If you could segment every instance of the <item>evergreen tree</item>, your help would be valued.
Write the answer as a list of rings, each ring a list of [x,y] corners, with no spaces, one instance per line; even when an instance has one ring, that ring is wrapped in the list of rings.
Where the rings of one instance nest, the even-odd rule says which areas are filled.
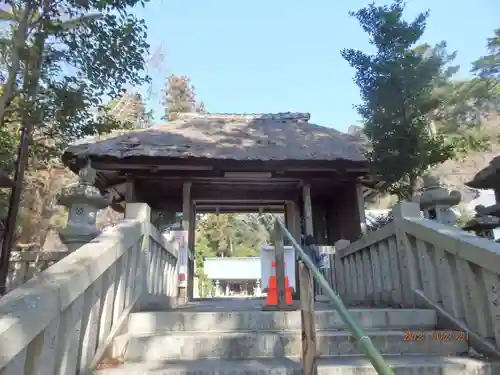
[[[488,54],[482,57],[473,63],[473,71],[479,75],[484,78],[489,78],[495,80],[498,84],[500,81],[500,28],[495,30],[494,31],[494,36],[487,41]]]
[[[440,103],[433,94],[436,80],[444,74],[447,61],[437,54],[425,54],[414,47],[424,33],[428,12],[420,13],[411,23],[403,19],[404,3],[400,0],[396,0],[392,5],[386,6],[371,5],[349,14],[357,18],[364,31],[370,35],[370,42],[376,49],[376,54],[369,54],[352,49],[346,49],[341,52],[343,57],[356,69],[355,82],[360,87],[363,104],[357,108],[364,121],[364,131],[371,143],[371,148],[367,153],[367,157],[377,175],[387,182],[383,189],[401,199],[410,199],[415,191],[417,179],[430,167],[440,163],[454,156],[454,146],[447,144],[442,136],[431,134],[428,115],[437,109]]]
[[[204,103],[202,102],[198,105],[196,101],[195,87],[191,82],[190,78],[186,76],[182,76],[170,75],[167,80],[164,97],[162,103],[165,108],[165,112],[163,119],[170,121],[176,120],[178,113],[187,113],[198,112],[203,113],[205,112]]]

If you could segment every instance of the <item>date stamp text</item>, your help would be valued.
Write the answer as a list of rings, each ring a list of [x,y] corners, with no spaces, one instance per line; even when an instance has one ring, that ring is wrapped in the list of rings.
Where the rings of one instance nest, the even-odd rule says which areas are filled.
[[[443,341],[469,341],[469,333],[464,331],[446,331],[424,330],[421,329],[417,330],[404,330],[403,341],[422,341],[426,340]]]

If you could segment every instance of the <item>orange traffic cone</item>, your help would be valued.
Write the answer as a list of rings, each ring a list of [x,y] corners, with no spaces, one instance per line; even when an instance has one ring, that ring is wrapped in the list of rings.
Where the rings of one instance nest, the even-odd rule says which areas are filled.
[[[264,308],[278,308],[277,281],[275,273],[269,277],[267,295],[265,304]],[[292,304],[292,299],[291,290],[289,286],[289,280],[287,276],[285,276],[285,301],[286,305],[291,306]],[[272,262],[272,268],[275,269],[276,267],[276,262]]]

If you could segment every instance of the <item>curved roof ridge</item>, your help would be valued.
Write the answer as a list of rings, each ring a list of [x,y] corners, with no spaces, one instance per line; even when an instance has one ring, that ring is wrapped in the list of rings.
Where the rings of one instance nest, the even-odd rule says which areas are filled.
[[[289,112],[267,113],[203,113],[194,112],[190,113],[178,113],[176,120],[198,119],[223,120],[245,120],[249,121],[256,120],[289,121],[308,122],[311,116],[310,113],[304,112]]]

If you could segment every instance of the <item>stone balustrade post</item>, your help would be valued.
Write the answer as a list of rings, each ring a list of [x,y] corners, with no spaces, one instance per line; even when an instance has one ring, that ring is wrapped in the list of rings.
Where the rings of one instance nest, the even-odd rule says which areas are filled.
[[[60,239],[68,248],[70,253],[98,236],[101,232],[96,225],[97,212],[106,207],[111,203],[110,197],[102,195],[100,191],[94,185],[96,177],[96,171],[91,167],[90,162],[79,171],[79,182],[70,185],[62,189],[57,198],[57,203],[68,208],[69,212],[67,226],[59,232]]]
[[[443,186],[437,178],[430,176],[424,176],[424,185],[422,193],[418,198],[418,202],[421,210],[425,218],[437,221],[444,224],[455,225],[457,217],[450,207],[458,205],[461,200],[461,195],[459,191],[450,191]]]

